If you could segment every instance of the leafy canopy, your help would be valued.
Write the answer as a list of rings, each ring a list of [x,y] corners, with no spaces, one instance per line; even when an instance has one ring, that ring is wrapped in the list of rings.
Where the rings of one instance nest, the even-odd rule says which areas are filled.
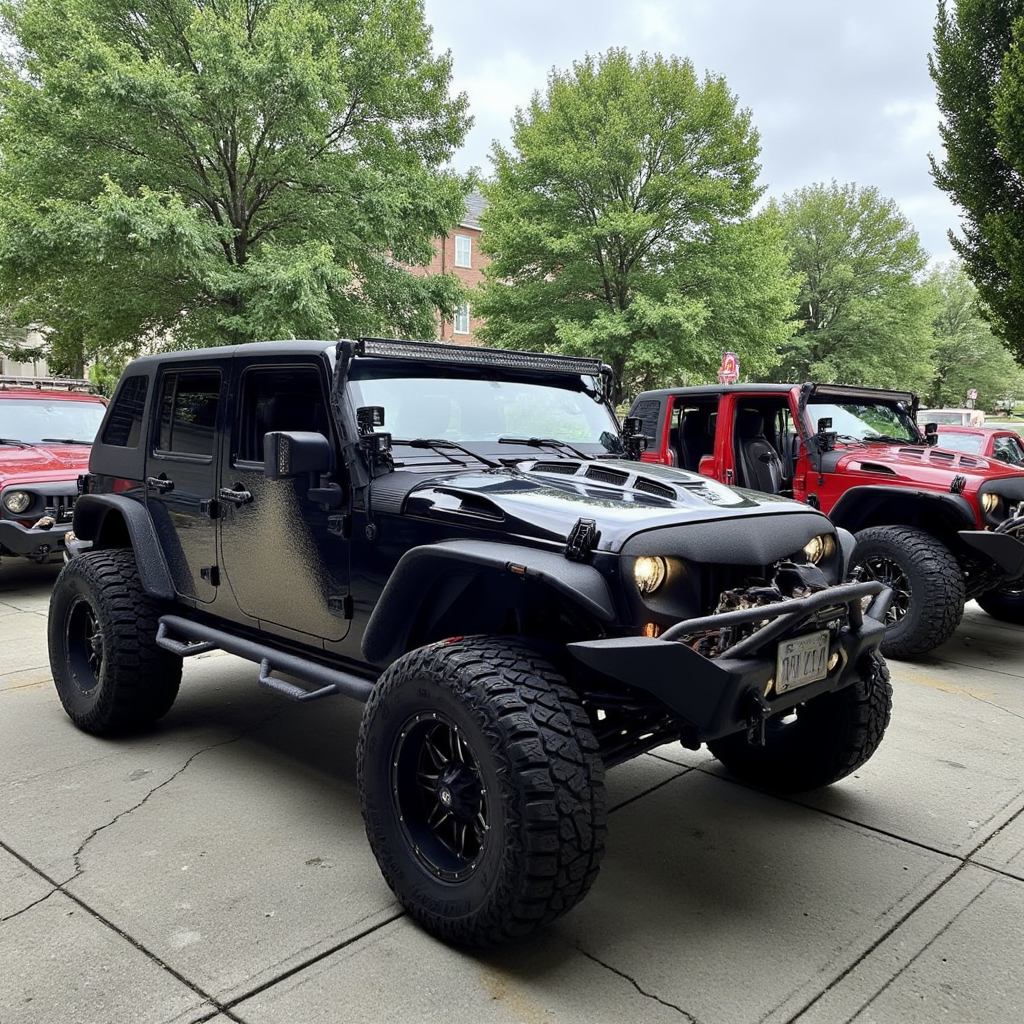
[[[800,279],[795,334],[781,350],[782,364],[774,371],[776,380],[810,380],[923,390],[931,380],[931,295],[915,281],[928,260],[915,230],[890,199],[883,198],[876,188],[834,183],[808,186],[782,198],[779,207],[793,271]]]
[[[432,239],[458,223],[469,182],[441,169],[469,128],[466,96],[449,96],[450,55],[435,56],[419,0],[0,0],[0,26],[17,44],[0,66],[0,302],[19,323],[46,325],[58,359],[96,352],[129,354],[149,339],[185,347],[272,337],[325,337],[373,332],[434,336],[434,309],[451,309],[461,293],[453,277],[415,276],[402,266],[428,263]]]
[[[1024,357],[1024,205],[1020,200],[1024,172],[1024,0],[959,0],[952,6],[940,0],[935,29],[935,48],[928,61],[943,119],[939,127],[946,158],[930,157],[934,181],[963,210],[962,239],[950,231],[950,242],[978,290],[983,315],[1018,358]]]
[[[492,344],[521,349],[599,354],[615,369],[617,379],[641,387],[684,379],[689,374],[712,376],[725,348],[739,352],[746,370],[765,369],[785,336],[793,293],[776,215],[749,216],[763,189],[757,186],[759,141],[747,110],[739,110],[723,79],[709,76],[698,80],[689,61],[642,54],[634,60],[621,48],[575,63],[570,72],[551,71],[544,96],[537,93],[513,118],[512,151],[494,145],[495,179],[482,187],[489,204],[482,217],[482,248],[493,258],[475,311],[488,320],[483,335]]]
[[[933,326],[936,343],[932,356],[934,372],[933,383],[926,393],[926,405],[935,408],[964,406],[970,389],[978,390],[978,408],[993,409],[999,403],[1013,404],[1018,396],[1024,396],[1024,372],[981,316],[976,289],[961,264],[956,262],[934,268],[924,285],[933,292],[934,312]]]

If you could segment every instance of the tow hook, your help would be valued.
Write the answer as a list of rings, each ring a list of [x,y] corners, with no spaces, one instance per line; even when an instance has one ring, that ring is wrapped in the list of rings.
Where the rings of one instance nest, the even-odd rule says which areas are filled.
[[[747,727],[747,740],[749,744],[764,747],[766,742],[766,723],[771,714],[771,708],[763,696],[756,691],[751,691],[748,695],[746,703],[747,707],[746,721]]]

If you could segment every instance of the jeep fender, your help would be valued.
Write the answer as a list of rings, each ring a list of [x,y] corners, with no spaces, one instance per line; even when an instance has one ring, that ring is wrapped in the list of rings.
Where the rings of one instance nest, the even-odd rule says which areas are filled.
[[[833,523],[855,533],[869,526],[896,525],[917,526],[938,537],[951,537],[959,531],[976,529],[975,515],[970,503],[960,495],[909,488],[870,486],[858,486],[845,492],[827,514]]]
[[[593,566],[568,560],[559,552],[486,541],[452,540],[411,548],[400,558],[368,621],[361,646],[367,661],[386,664],[405,652],[410,629],[419,608],[434,583],[455,569],[463,571],[469,566],[484,571],[506,573],[540,581],[600,621],[611,623],[616,619],[615,606],[605,578]]]
[[[77,538],[92,541],[93,549],[123,547],[130,544],[134,552],[141,582],[147,593],[158,599],[171,600],[175,595],[173,584],[154,525],[145,507],[138,500],[117,494],[86,494],[78,498],[74,508],[73,528]]]

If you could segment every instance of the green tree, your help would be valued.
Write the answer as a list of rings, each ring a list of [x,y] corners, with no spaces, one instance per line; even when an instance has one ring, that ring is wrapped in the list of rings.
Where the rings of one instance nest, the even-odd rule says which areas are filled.
[[[1024,356],[1024,252],[1019,241],[1024,237],[1024,207],[1019,196],[1024,160],[1024,0],[960,0],[953,6],[939,0],[934,51],[929,58],[929,69],[936,86],[938,104],[944,118],[939,126],[946,159],[930,158],[934,181],[962,209],[962,238],[950,231],[950,242],[978,290],[982,312],[994,330],[1019,357]]]
[[[932,386],[922,395],[929,408],[964,406],[969,388],[978,390],[978,408],[993,409],[998,402],[1011,401],[1024,394],[1024,372],[981,316],[976,290],[961,264],[956,262],[933,269],[924,285],[933,292],[935,313],[933,323],[936,346],[932,355],[934,373]]]
[[[688,61],[643,55],[634,60],[618,48],[596,58],[588,56],[566,73],[550,72],[546,91],[513,117],[513,152],[494,145],[495,179],[482,187],[489,204],[482,217],[482,247],[493,257],[475,311],[487,320],[483,335],[492,344],[520,349],[601,355],[630,388],[673,383],[692,375],[711,378],[725,348],[739,352],[745,371],[765,370],[789,329],[785,323],[794,295],[776,215],[748,216],[763,190],[757,185],[759,141],[748,111],[739,110],[723,79],[707,76],[700,82]]]
[[[890,199],[883,198],[876,188],[834,183],[808,186],[782,198],[779,207],[790,252],[791,266],[801,282],[796,309],[796,331],[780,351],[782,363],[774,372],[777,380],[804,380],[921,389],[931,382],[931,294],[916,281],[928,261],[915,230]]]
[[[40,0],[0,0],[0,27],[18,44],[0,66],[0,297],[18,323],[49,326],[53,364],[80,371],[83,358],[98,352],[115,363],[147,341],[186,347],[273,337],[320,337],[379,332],[434,336],[434,310],[452,308],[462,292],[453,277],[414,275],[407,267],[429,262],[432,239],[458,223],[469,182],[443,169],[468,128],[465,95],[449,96],[450,55],[435,56],[419,0]]]

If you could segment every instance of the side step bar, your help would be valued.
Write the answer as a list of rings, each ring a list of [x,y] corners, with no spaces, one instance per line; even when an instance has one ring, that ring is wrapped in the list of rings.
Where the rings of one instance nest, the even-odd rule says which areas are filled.
[[[361,677],[308,660],[299,656],[278,651],[269,647],[175,615],[163,615],[159,621],[156,642],[160,647],[183,658],[219,649],[260,665],[259,683],[292,700],[304,702],[338,694],[348,696],[365,703],[373,689],[373,683]],[[274,671],[294,676],[316,687],[310,690],[271,676]]]

